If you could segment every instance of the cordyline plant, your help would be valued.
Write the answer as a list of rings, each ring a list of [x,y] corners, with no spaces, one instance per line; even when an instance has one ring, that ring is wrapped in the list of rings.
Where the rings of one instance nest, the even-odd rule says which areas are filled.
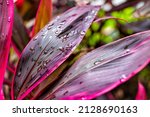
[[[12,38],[12,45],[16,51],[19,58],[18,64],[15,70],[15,73],[13,69],[12,73],[14,72],[14,76],[11,85],[11,99],[19,99],[17,100],[26,99],[73,99],[77,100],[80,99],[84,100],[93,99],[102,95],[110,91],[116,87],[126,82],[145,67],[150,61],[150,31],[146,31],[131,35],[95,49],[79,58],[68,70],[68,71],[61,76],[58,76],[62,70],[66,68],[65,62],[72,53],[80,43],[85,35],[87,30],[95,19],[100,7],[96,6],[86,5],[73,7],[57,17],[50,21],[52,14],[52,4],[51,0],[41,0],[36,17],[35,24],[31,33],[32,39],[28,42],[30,38],[19,16],[14,8],[13,0],[0,0],[0,47],[0,94],[0,99],[5,99],[3,92],[3,87],[4,75],[8,61],[9,52],[11,40],[11,34],[13,31]],[[144,87],[139,82],[139,89],[137,94],[136,99],[145,99],[145,97],[140,97],[140,92],[145,92]],[[45,16],[45,11],[47,13]]]

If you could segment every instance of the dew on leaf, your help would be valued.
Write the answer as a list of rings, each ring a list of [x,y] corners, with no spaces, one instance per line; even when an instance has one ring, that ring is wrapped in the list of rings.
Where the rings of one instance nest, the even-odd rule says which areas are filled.
[[[64,25],[66,21],[67,20],[62,20],[64,21],[61,21],[60,25]]]
[[[11,20],[11,17],[8,17],[8,22],[12,21]]]
[[[47,30],[49,30],[53,27],[54,23],[53,23],[49,25],[48,24]]]
[[[9,0],[7,0],[6,3],[8,6],[9,4]]]
[[[101,61],[97,60],[99,61],[95,61],[94,64],[95,65],[97,65],[101,63]]]
[[[33,54],[35,50],[33,47],[30,47],[30,50]]]
[[[21,72],[19,71],[17,74],[18,78],[19,77],[21,76]]]
[[[124,73],[123,75],[122,73],[120,81],[123,82],[125,82],[127,77]]]
[[[43,67],[45,68],[47,64],[47,62],[45,61],[43,61]]]
[[[45,49],[44,54],[47,54],[48,52],[48,50],[46,50]]]
[[[80,35],[81,33],[81,35],[85,35],[86,32],[85,31],[81,31]]]
[[[130,49],[128,49],[127,48],[126,53],[129,53],[130,51]]]
[[[59,34],[59,31],[57,30],[56,29],[55,34]]]

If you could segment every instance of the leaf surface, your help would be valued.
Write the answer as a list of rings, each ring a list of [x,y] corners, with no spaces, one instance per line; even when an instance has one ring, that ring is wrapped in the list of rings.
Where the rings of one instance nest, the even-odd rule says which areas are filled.
[[[124,38],[96,49],[79,59],[70,69],[66,74],[50,93],[45,96],[45,99],[92,99],[105,93],[113,89],[119,85],[127,81],[128,80],[142,69],[149,63],[150,59],[150,52],[149,54],[150,46],[150,31],[146,31],[144,32],[138,33]]]
[[[22,99],[26,96],[39,84],[45,79],[65,61],[76,47],[81,41],[84,37],[85,33],[91,24],[95,17],[99,9],[99,7],[91,6],[83,6],[79,7],[75,7],[67,11],[61,15],[57,17],[52,21],[45,26],[29,43],[24,50],[21,56],[20,60],[18,64],[16,73],[14,79],[12,94],[12,96],[15,95],[15,98]]]
[[[19,56],[20,54],[23,50],[27,44],[29,42],[30,38],[27,32],[27,30],[24,25],[22,20],[18,13],[17,9],[15,7],[14,14],[14,22],[13,27],[12,42],[15,49]]]
[[[4,75],[6,68],[8,57],[10,47],[11,37],[12,30],[13,20],[13,0],[0,0],[0,90],[1,92],[4,76]]]

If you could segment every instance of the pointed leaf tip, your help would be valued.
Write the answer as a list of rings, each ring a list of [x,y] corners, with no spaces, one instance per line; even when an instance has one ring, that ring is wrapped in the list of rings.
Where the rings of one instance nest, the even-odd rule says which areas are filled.
[[[81,58],[73,65],[62,79],[55,87],[52,91],[46,94],[45,99],[54,99],[52,98],[59,99],[92,99],[105,93],[113,89],[119,85],[127,81],[133,76],[141,70],[149,63],[150,59],[150,52],[149,54],[150,46],[150,31],[146,31],[144,32],[138,33],[124,38],[112,43],[103,46],[94,50]]]
[[[27,95],[40,83],[66,60],[72,52],[81,41],[83,38],[87,30],[91,24],[95,17],[99,9],[99,7],[91,6],[82,6],[80,7],[75,7],[67,11],[61,15],[56,17],[56,18],[45,26],[29,43],[24,50],[21,56],[20,60],[18,64],[16,73],[14,79],[13,89],[12,93],[16,98],[21,99],[22,99]]]
[[[138,82],[138,90],[136,96],[136,98],[134,99],[139,100],[146,100],[147,98],[146,91],[142,83],[140,82]]]

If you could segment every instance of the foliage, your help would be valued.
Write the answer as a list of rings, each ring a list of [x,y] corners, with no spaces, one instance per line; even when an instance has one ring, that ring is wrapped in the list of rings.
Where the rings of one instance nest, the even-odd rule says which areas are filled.
[[[150,59],[150,25],[149,18],[148,1],[136,0],[132,1],[128,0],[118,3],[113,0],[103,0],[103,2],[98,2],[98,0],[85,0],[84,2],[79,0],[62,0],[62,2],[54,0],[52,4],[52,0],[18,0],[13,3],[13,0],[1,0],[0,5],[0,14],[3,14],[0,18],[0,40],[1,44],[0,51],[1,58],[0,59],[0,99],[70,99],[79,99],[83,100],[92,99],[149,99],[150,95],[148,92],[150,89],[150,81],[149,77],[150,71],[149,65]],[[137,7],[142,2],[146,3],[140,8]]]

